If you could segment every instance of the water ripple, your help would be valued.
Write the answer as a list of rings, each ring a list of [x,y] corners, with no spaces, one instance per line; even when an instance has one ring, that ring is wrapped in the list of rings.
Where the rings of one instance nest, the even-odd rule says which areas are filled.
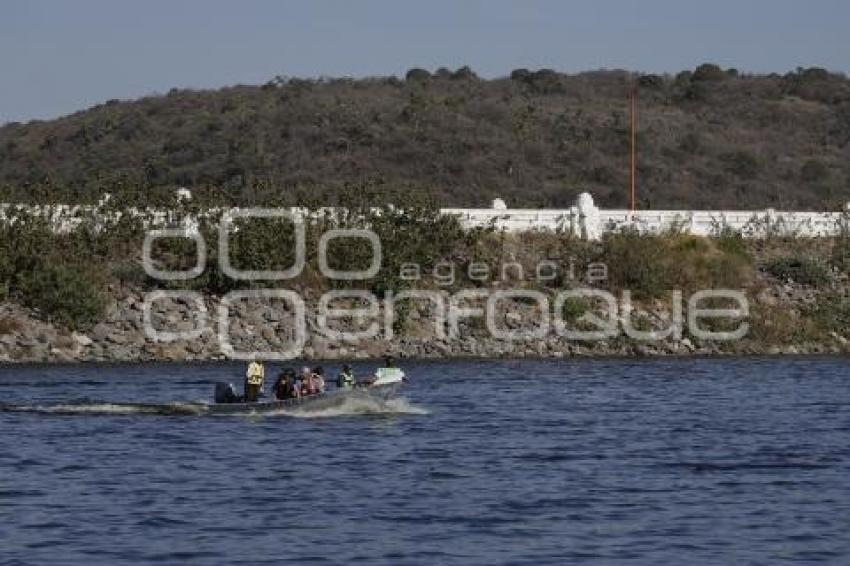
[[[787,562],[850,563],[850,359],[731,359],[721,360],[474,361],[407,364],[413,380],[401,399],[388,404],[357,404],[329,411],[261,418],[208,418],[199,410],[209,399],[211,383],[242,374],[241,364],[205,364],[129,366],[0,367],[0,544],[3,564],[181,563],[216,564],[340,563],[397,564],[562,564],[570,562],[656,564],[769,564]],[[374,369],[367,364],[354,364],[360,376]]]

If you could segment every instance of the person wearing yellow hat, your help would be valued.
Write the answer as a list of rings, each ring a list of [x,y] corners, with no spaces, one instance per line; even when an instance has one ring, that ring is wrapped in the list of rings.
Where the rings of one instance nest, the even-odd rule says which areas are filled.
[[[264,366],[259,360],[253,360],[248,366],[246,373],[245,386],[245,402],[256,402],[262,391],[264,379]]]

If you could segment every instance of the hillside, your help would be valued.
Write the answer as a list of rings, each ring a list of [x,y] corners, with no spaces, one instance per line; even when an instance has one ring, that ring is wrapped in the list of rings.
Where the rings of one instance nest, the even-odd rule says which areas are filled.
[[[632,77],[639,83],[639,193],[642,208],[757,208],[834,209],[850,199],[850,79],[815,68],[798,70],[784,75],[750,76],[706,64],[674,76],[634,75],[618,70],[566,75],[547,70],[514,70],[507,79],[482,80],[466,67],[453,72],[411,69],[406,78],[330,79],[277,79],[262,86],[236,86],[213,91],[178,90],[129,102],[113,101],[56,120],[8,124],[0,128],[0,184],[3,200],[90,200],[119,185],[149,191],[183,185],[239,203],[310,196],[332,201],[346,183],[377,180],[430,192],[444,205],[484,205],[499,195],[515,206],[561,206],[571,204],[578,191],[590,190],[603,207],[626,206],[628,179],[628,127],[627,98]]]

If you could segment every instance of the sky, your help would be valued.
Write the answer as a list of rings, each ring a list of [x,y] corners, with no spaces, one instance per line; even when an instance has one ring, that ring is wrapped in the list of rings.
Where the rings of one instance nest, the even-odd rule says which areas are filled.
[[[132,99],[177,88],[214,88],[235,84],[261,84],[278,75],[303,77],[403,75],[408,69],[469,66],[484,78],[507,76],[513,68],[551,68],[569,73],[603,68],[676,73],[707,61],[749,72],[786,72],[800,66],[822,66],[834,71],[850,72],[850,2],[843,0],[796,1],[788,0],[572,0],[467,0],[333,0],[291,1],[151,0],[130,2],[123,0],[0,0],[0,123],[58,117],[110,99]]]

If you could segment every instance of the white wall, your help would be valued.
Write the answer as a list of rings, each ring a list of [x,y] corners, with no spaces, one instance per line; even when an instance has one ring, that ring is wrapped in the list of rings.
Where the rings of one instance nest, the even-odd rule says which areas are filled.
[[[631,226],[642,232],[657,233],[673,230],[704,236],[716,235],[724,229],[730,229],[749,237],[764,237],[771,234],[810,237],[838,235],[842,225],[849,230],[850,202],[846,212],[804,212],[765,210],[757,211],[716,210],[712,211],[670,210],[631,211],[620,209],[599,209],[595,207],[589,194],[584,193],[575,206],[568,209],[468,209],[451,208],[442,209],[443,213],[456,215],[466,228],[490,226],[507,231],[540,230],[563,231],[590,239],[598,238],[601,234]]]
[[[465,228],[489,227],[510,232],[537,230],[566,232],[587,239],[596,239],[605,233],[631,226],[643,232],[656,233],[673,230],[704,236],[715,235],[725,228],[739,232],[748,237],[764,237],[770,234],[813,237],[837,235],[843,227],[850,230],[850,202],[845,212],[801,212],[768,210],[758,211],[724,211],[656,210],[631,212],[626,210],[596,208],[590,195],[585,193],[579,196],[575,206],[565,209],[517,209],[503,208],[504,202],[497,198],[495,208],[466,209],[460,208],[443,208],[441,213],[456,216]],[[17,210],[39,214],[49,219],[56,231],[63,232],[73,230],[85,217],[96,218],[103,223],[120,218],[121,212],[102,213],[98,206],[71,206],[67,205],[31,206],[0,204],[0,221],[13,222]],[[147,217],[146,223],[152,227],[181,224],[192,230],[196,223],[191,221],[177,222],[177,215],[166,211],[130,209],[128,214]],[[294,212],[307,213],[302,209],[290,209]]]

